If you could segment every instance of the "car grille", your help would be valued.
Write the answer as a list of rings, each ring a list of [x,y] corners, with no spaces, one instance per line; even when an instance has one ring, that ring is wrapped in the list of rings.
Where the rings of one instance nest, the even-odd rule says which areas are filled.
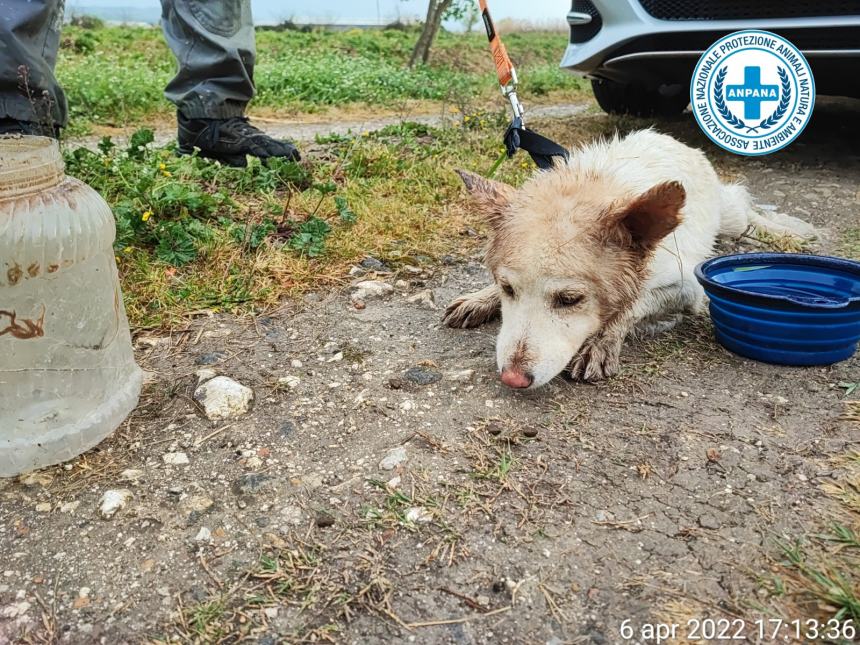
[[[793,18],[833,16],[860,15],[860,0],[639,0],[644,9],[653,17],[663,20],[683,21],[688,20],[736,20]]]
[[[572,11],[591,14],[592,20],[586,25],[571,25],[570,40],[571,43],[583,43],[593,38],[599,32],[602,27],[602,17],[594,5],[590,0],[573,0],[572,7]]]
[[[686,32],[652,34],[635,39],[612,51],[608,58],[613,58],[629,54],[651,52],[675,52],[682,51],[703,52],[715,42],[726,35],[724,31],[694,31]],[[857,49],[860,42],[860,27],[830,27],[826,28],[780,29],[773,30],[780,36],[785,38],[802,51],[837,49]]]

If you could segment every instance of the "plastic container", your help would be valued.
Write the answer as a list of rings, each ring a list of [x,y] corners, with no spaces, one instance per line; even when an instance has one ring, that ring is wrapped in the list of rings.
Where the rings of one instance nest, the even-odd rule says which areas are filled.
[[[120,292],[114,253],[115,224],[110,208],[94,190],[75,179],[66,177],[58,143],[45,137],[0,137],[0,478],[71,459],[99,443],[119,425],[138,402],[143,373],[134,362],[130,334]]]
[[[855,353],[860,337],[860,262],[835,257],[774,253],[753,253],[719,257],[706,261],[696,268],[696,276],[710,298],[710,312],[717,340],[730,351],[763,362],[798,366],[827,365],[850,358]]]

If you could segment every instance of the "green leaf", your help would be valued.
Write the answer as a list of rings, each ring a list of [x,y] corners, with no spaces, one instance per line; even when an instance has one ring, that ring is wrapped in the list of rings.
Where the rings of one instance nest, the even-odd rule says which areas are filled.
[[[335,202],[336,208],[341,219],[344,223],[351,224],[357,221],[357,216],[349,207],[348,203],[345,197],[341,196],[335,196]]]

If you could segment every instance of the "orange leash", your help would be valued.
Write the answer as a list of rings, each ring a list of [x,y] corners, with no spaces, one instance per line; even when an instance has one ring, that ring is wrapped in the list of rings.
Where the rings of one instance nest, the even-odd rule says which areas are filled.
[[[479,0],[479,4],[490,47],[502,94],[507,98],[511,105],[515,119],[523,120],[523,109],[517,97],[517,90],[518,80],[516,71],[498,32],[495,27],[488,7],[487,0]]]
[[[513,64],[490,15],[487,0],[478,0],[501,90],[510,103],[514,117],[504,136],[504,140],[506,152],[497,161],[490,172],[491,177],[506,156],[512,158],[519,148],[528,152],[539,168],[546,170],[554,167],[556,158],[567,159],[569,153],[565,148],[525,127],[524,122],[524,110],[517,96],[518,78]]]
[[[479,0],[479,4],[483,20],[497,72],[499,83],[502,88],[517,82],[515,69],[500,36],[496,30],[490,14],[486,0]]]

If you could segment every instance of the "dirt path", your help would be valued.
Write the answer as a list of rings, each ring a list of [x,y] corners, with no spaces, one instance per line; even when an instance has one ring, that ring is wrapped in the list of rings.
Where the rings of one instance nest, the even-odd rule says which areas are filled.
[[[269,118],[251,118],[252,122],[272,136],[278,138],[302,142],[313,141],[317,136],[332,135],[343,135],[377,130],[406,121],[421,123],[425,125],[438,126],[451,122],[452,116],[442,110],[438,113],[415,112],[407,111],[395,116],[373,117],[362,119],[351,118],[343,121],[324,120],[320,121],[288,120]],[[534,105],[529,107],[528,115],[529,119],[568,119],[586,110],[588,105],[580,104]],[[167,127],[155,129],[155,145],[166,145],[175,139],[176,132],[172,124]],[[67,146],[83,146],[96,151],[101,137],[96,135],[67,140]],[[115,141],[121,145],[127,142],[127,135],[114,136]]]
[[[844,391],[835,384],[860,381],[860,356],[830,368],[790,369],[749,362],[716,346],[706,319],[694,319],[652,341],[626,347],[622,376],[596,386],[557,381],[533,395],[514,394],[499,383],[494,372],[493,327],[464,333],[438,327],[441,304],[487,279],[475,258],[447,258],[443,261],[355,279],[382,279],[396,288],[357,311],[346,294],[319,293],[256,321],[209,316],[167,337],[137,336],[138,361],[154,374],[137,411],[109,441],[72,464],[0,486],[0,643],[18,639],[116,643],[175,637],[185,640],[269,643],[327,639],[352,643],[620,643],[623,620],[637,626],[707,618],[751,621],[764,610],[779,616],[785,597],[774,591],[776,540],[792,541],[816,533],[840,512],[832,490],[850,491],[846,456],[860,447],[860,425],[842,421]],[[714,151],[713,158],[725,174],[745,176],[760,204],[806,217],[824,229],[821,250],[843,250],[858,223],[860,162],[851,123],[860,117],[860,108],[837,105],[819,107],[816,122],[802,141],[780,156],[750,161]],[[197,370],[206,367],[253,388],[256,402],[248,416],[224,423],[208,423],[192,401]],[[134,496],[110,519],[101,518],[98,503],[107,489],[128,489]],[[695,145],[707,145],[689,122],[682,120],[660,126]],[[561,140],[576,139],[575,123],[552,118],[541,125]]]

